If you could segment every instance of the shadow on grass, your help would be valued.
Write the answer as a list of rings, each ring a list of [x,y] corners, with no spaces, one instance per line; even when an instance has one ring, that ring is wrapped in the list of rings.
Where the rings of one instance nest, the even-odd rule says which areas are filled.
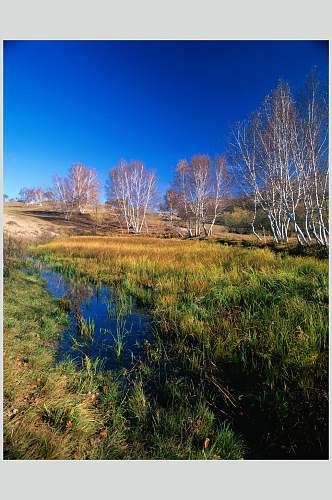
[[[310,256],[315,257],[319,259],[326,259],[329,257],[329,253],[328,248],[318,245],[301,246],[301,245],[293,243],[285,244],[277,244],[273,242],[264,243],[252,241],[244,240],[234,240],[223,238],[218,238],[216,241],[221,244],[226,245],[239,247],[269,249],[274,252],[283,254],[287,255],[298,256]]]

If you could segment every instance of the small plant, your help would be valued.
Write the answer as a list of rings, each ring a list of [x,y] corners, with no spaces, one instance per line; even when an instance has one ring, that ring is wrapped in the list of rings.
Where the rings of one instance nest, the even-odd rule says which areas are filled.
[[[68,298],[63,296],[64,297],[59,297],[58,302],[59,305],[61,309],[65,312],[70,312],[71,308],[71,304],[69,299]]]
[[[242,440],[237,436],[231,428],[229,422],[224,422],[221,426],[218,433],[212,443],[208,437],[204,439],[202,454],[205,459],[213,459],[236,460],[243,459],[246,451],[246,448]]]
[[[41,410],[41,417],[44,422],[60,431],[64,431],[65,429],[72,428],[73,424],[72,423],[74,419],[74,414],[68,408],[58,407],[57,406],[49,407],[48,405],[44,404]],[[70,421],[71,425],[67,425]]]
[[[114,315],[114,303],[111,301],[106,304],[107,312],[109,318],[112,319]]]
[[[116,307],[116,313],[118,318],[124,316],[128,315],[131,313],[132,309],[132,297],[124,292],[120,290],[118,297],[118,301]]]
[[[115,355],[118,360],[120,359],[125,347],[125,339],[129,333],[127,329],[126,328],[126,322],[124,318],[118,315],[117,319],[116,328],[116,332],[114,336],[113,334],[114,344],[114,349]]]
[[[88,355],[85,355],[83,362],[83,365],[86,370],[88,375],[91,377],[93,377],[97,375],[99,371],[101,371],[103,367],[103,361],[98,358],[96,358],[93,362],[91,359]]]
[[[88,338],[92,338],[94,334],[95,330],[95,324],[93,319],[89,317],[86,321],[81,314],[77,316],[77,322],[79,331],[82,336]]]

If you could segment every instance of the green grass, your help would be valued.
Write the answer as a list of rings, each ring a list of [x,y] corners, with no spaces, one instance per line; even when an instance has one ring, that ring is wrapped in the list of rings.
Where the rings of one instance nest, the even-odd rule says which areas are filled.
[[[214,413],[220,417],[226,413],[241,431],[248,434],[253,455],[318,457],[325,456],[327,448],[328,312],[328,261],[310,256],[294,256],[259,248],[246,248],[223,246],[215,242],[167,240],[143,237],[133,238],[123,237],[103,238],[76,237],[38,247],[36,253],[62,271],[86,276],[95,281],[101,280],[108,284],[121,284],[122,288],[150,307],[161,341],[152,347],[150,357],[160,367],[163,362],[171,372],[174,366],[189,380],[203,381],[205,398],[219,407]],[[248,430],[250,417],[259,423],[257,431]],[[264,441],[263,450],[260,444],[255,451],[258,439]],[[167,345],[167,362],[163,357]]]
[[[128,308],[127,294],[132,295],[148,307],[156,330],[155,342],[146,345],[146,360],[131,371],[112,375],[104,372],[87,359],[83,370],[77,370],[69,363],[49,366],[49,377],[65,369],[70,389],[75,394],[97,394],[93,407],[97,414],[98,430],[92,429],[88,439],[99,443],[92,451],[81,443],[81,458],[133,458],[219,458],[223,459],[256,458],[327,458],[328,435],[328,262],[309,256],[293,256],[283,253],[277,254],[268,249],[228,247],[215,242],[170,240],[142,237],[75,237],[40,246],[32,250],[52,267],[70,276],[79,276],[118,287],[124,315]],[[75,400],[69,418],[55,410],[44,426],[55,420],[63,431],[63,420],[77,421]],[[11,277],[6,285],[14,298],[15,281]],[[15,329],[22,331],[22,320],[16,319]],[[40,300],[31,291],[25,300]],[[17,308],[22,309],[24,301],[17,296]],[[4,304],[9,308],[14,305],[8,300]],[[42,322],[39,326],[41,335],[44,327]],[[111,394],[101,390],[105,385]],[[60,327],[55,321],[54,331]]]
[[[102,371],[102,364],[97,360],[93,362],[86,356],[81,369],[77,369],[72,362],[54,363],[58,333],[66,327],[67,319],[60,300],[52,300],[36,276],[26,275],[14,266],[8,269],[8,275],[5,279],[4,363],[5,367],[4,387],[4,456],[8,459],[104,459],[225,458],[234,459],[243,458],[245,448],[242,441],[226,425],[217,422],[212,412],[200,402],[189,409],[182,399],[181,405],[172,398],[172,408],[162,408],[154,395],[145,389],[152,371],[143,363],[134,373],[114,374]],[[208,436],[212,444],[206,450],[203,444]]]

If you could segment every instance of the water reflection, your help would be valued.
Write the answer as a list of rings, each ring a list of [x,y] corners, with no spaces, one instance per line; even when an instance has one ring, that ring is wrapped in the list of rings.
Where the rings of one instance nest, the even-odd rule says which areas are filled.
[[[87,354],[92,361],[98,358],[103,361],[104,369],[115,369],[121,367],[129,367],[137,355],[143,355],[145,342],[152,340],[152,332],[150,318],[146,311],[139,307],[134,298],[126,294],[120,289],[103,286],[94,286],[87,282],[77,279],[67,278],[55,271],[50,269],[39,263],[39,273],[46,282],[46,286],[53,296],[68,304],[70,323],[69,328],[63,332],[60,339],[57,357],[57,362],[70,357],[79,367]]]

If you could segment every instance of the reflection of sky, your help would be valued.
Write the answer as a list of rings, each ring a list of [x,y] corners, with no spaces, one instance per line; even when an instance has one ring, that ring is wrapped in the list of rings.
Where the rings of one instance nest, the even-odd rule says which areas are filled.
[[[118,301],[114,291],[106,287],[96,287],[72,280],[67,280],[58,273],[44,268],[41,272],[41,276],[47,283],[46,287],[51,293],[53,297],[58,298],[64,296],[69,299],[70,303],[79,306],[80,312],[85,320],[93,320],[95,327],[94,336],[90,339],[84,339],[77,329],[77,323],[73,307],[70,314],[70,326],[62,335],[60,339],[57,359],[60,361],[68,357],[72,358],[79,366],[86,353],[93,361],[97,358],[102,359],[106,370],[119,367],[114,354],[114,337],[119,329],[125,333],[124,343],[125,347],[123,358],[120,362],[120,366],[129,366],[133,355],[139,352],[145,339],[151,341],[152,335],[149,315],[145,311],[140,310],[134,299],[131,300],[131,311],[121,318],[117,317],[118,313]]]

